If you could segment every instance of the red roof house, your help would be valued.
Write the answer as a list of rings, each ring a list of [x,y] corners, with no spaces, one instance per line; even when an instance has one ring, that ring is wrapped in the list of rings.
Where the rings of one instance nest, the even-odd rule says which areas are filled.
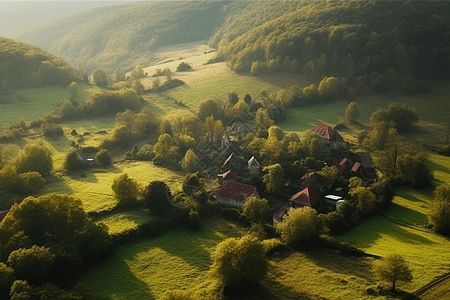
[[[256,187],[249,185],[244,184],[233,181],[224,181],[221,188],[212,193],[212,196],[215,197],[218,203],[228,206],[234,206],[232,207],[242,208],[247,198],[252,196],[259,197],[258,191],[257,191]]]
[[[323,142],[325,145],[335,149],[341,148],[344,141],[342,137],[337,131],[333,129],[329,126],[322,124],[320,124],[315,128],[312,131],[322,136],[323,140]]]
[[[312,186],[308,186],[299,192],[293,195],[289,200],[291,202],[295,205],[293,206],[301,207],[308,206],[313,208],[317,207],[320,201],[320,192],[316,187]]]

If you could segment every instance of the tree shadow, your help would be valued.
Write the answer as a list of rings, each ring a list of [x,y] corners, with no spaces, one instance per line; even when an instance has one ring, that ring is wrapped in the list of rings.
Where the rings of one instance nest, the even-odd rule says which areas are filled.
[[[89,182],[94,183],[98,182],[98,180],[94,173],[92,172],[88,169],[83,169],[85,170],[82,170],[75,172],[68,173],[67,176],[73,180],[81,182]]]
[[[47,195],[45,194],[53,193],[66,194],[70,195],[74,193],[73,189],[67,185],[63,179],[61,177],[53,175],[50,175],[45,177],[46,181],[46,183],[42,189],[41,189],[37,195],[38,196]]]
[[[419,225],[424,226],[428,224],[429,223],[428,216],[425,214],[416,210],[407,208],[398,204],[393,203],[390,207],[386,214],[388,216],[396,219],[400,222],[401,222],[412,225]],[[418,201],[426,203],[425,202],[421,200]]]
[[[267,278],[263,280],[261,284],[247,284],[244,286],[235,289],[234,291],[225,293],[225,299],[232,300],[245,300],[249,299],[266,300],[276,299],[291,300],[308,300],[312,299],[309,295],[295,290],[291,287],[283,284],[278,281],[273,279],[272,276],[267,276]]]

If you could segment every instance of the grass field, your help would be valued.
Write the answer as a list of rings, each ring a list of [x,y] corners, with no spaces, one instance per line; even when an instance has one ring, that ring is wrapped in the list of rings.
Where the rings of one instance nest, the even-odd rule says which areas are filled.
[[[131,211],[120,212],[103,217],[98,219],[97,222],[105,224],[108,228],[109,234],[114,234],[122,232],[126,230],[136,228],[137,226],[149,221],[152,219],[147,210],[141,209],[129,210]]]
[[[226,222],[216,223],[212,225],[207,225],[200,231],[196,232],[179,230],[170,232],[162,236],[138,243],[122,248],[115,252],[112,258],[104,262],[88,273],[83,280],[93,291],[98,299],[124,299],[128,300],[139,299],[155,299],[162,296],[165,292],[175,289],[196,289],[205,282],[205,275],[210,263],[210,254],[216,244],[228,236],[235,236],[239,234],[233,225]]]
[[[425,285],[437,277],[449,272],[450,262],[450,254],[448,250],[450,246],[450,239],[436,234],[423,226],[429,224],[428,214],[431,202],[432,190],[417,190],[401,189],[394,198],[392,207],[387,210],[384,216],[375,216],[358,226],[348,233],[338,238],[341,242],[351,243],[367,252],[383,256],[390,253],[397,253],[404,256],[412,269],[414,278],[412,283],[402,286],[405,290],[411,292]],[[450,158],[437,155],[430,153],[429,159],[437,183],[450,184]]]
[[[2,133],[12,125],[22,120],[27,121],[39,118],[57,108],[62,103],[70,98],[71,92],[69,87],[44,87],[40,88],[22,89],[16,91],[16,93],[25,99],[21,101],[16,100],[10,103],[0,105],[0,133]],[[84,102],[93,90],[96,89],[89,85],[78,84],[78,94],[75,99],[80,103]]]
[[[114,198],[111,188],[114,179],[124,173],[128,174],[132,178],[134,179],[143,187],[147,186],[151,181],[158,180],[166,182],[173,191],[181,190],[182,175],[164,168],[159,167],[149,162],[126,162],[116,164],[112,167],[103,169],[88,169],[68,175],[62,174],[52,179],[50,183],[45,186],[41,194],[56,193],[63,193],[71,195],[82,200],[85,211],[99,211],[113,208],[117,202]]]

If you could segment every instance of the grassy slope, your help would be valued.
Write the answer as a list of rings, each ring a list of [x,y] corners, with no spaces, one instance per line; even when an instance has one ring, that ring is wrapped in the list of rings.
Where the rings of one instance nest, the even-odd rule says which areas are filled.
[[[187,231],[172,231],[163,236],[131,245],[116,251],[113,257],[94,269],[84,278],[84,282],[93,290],[97,298],[120,299],[152,299],[160,297],[167,291],[175,289],[195,289],[205,281],[206,271],[210,263],[209,259],[210,253],[216,244],[228,236],[239,234],[227,223],[216,223],[212,226],[208,225],[202,230],[197,232]]]
[[[161,180],[167,183],[173,192],[181,189],[182,176],[174,172],[164,168],[158,167],[149,162],[123,162],[106,169],[96,169],[92,170],[88,169],[82,172],[78,172],[68,175],[60,175],[53,183],[47,184],[41,193],[45,194],[54,192],[59,193],[65,193],[81,199],[85,210],[88,211],[98,211],[113,208],[117,202],[114,198],[111,188],[114,179],[124,173],[126,173],[144,187],[154,180]]]
[[[339,237],[339,241],[351,243],[367,252],[377,254],[382,256],[391,253],[397,253],[403,255],[412,269],[414,278],[412,283],[405,285],[404,289],[411,292],[432,281],[435,277],[440,276],[448,272],[450,257],[448,250],[450,243],[449,239],[436,234],[424,227],[428,222],[427,216],[431,202],[431,190],[420,191],[403,189],[399,191],[393,200],[394,204],[387,212],[385,216],[377,216],[373,217],[343,236]],[[434,169],[434,173],[437,183],[450,183],[450,158],[437,155],[429,154],[430,166]]]
[[[124,212],[120,212],[100,218],[96,221],[107,225],[109,234],[113,234],[122,232],[126,230],[135,228],[139,225],[151,220],[153,218],[149,215],[147,210],[141,208],[133,210]]]

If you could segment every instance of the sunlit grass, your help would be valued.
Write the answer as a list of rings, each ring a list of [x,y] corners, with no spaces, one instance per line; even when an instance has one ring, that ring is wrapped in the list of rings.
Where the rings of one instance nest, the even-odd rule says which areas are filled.
[[[151,220],[152,218],[147,210],[141,209],[135,209],[128,211],[120,212],[103,217],[98,219],[97,221],[106,225],[108,229],[109,234],[114,234],[122,232],[127,230],[136,228],[139,225]]]

